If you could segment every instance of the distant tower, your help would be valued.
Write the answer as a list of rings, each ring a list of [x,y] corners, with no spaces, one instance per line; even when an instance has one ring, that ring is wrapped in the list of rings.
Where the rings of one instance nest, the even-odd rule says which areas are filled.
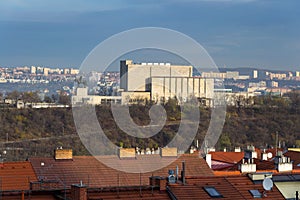
[[[254,79],[258,78],[258,70],[253,70],[252,78]]]
[[[44,76],[48,76],[50,69],[51,68],[44,68],[43,71]]]
[[[36,74],[36,67],[35,66],[31,66],[30,71],[31,74]]]

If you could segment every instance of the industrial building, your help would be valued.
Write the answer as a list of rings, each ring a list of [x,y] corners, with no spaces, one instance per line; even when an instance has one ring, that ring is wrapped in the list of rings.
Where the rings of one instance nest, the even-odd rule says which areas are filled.
[[[157,103],[164,103],[170,98],[176,97],[179,103],[183,103],[192,98],[196,98],[202,101],[205,105],[210,106],[214,95],[214,80],[209,78],[195,77],[193,75],[193,67],[189,65],[172,65],[169,63],[135,63],[131,60],[124,60],[120,62],[120,88],[127,92],[127,99],[133,99],[137,94]],[[129,103],[127,101],[122,103]]]

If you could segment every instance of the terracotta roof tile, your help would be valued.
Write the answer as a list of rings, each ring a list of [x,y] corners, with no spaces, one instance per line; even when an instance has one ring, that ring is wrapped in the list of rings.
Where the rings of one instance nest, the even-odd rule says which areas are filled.
[[[88,191],[88,199],[91,200],[96,200],[100,199],[105,200],[112,200],[116,199],[129,200],[136,200],[134,199],[142,200],[140,199],[147,200],[168,200],[170,199],[166,191],[153,190],[149,189],[145,190],[141,190],[141,192],[138,188],[134,190],[130,189],[118,191],[101,191],[95,192],[97,191],[92,192]]]
[[[90,187],[101,187],[118,186],[149,185],[149,176],[162,176],[167,177],[169,168],[175,170],[177,165],[180,173],[182,166],[182,161],[185,161],[186,165],[186,176],[213,176],[213,172],[208,166],[205,160],[196,154],[187,154],[180,157],[174,162],[162,169],[153,172],[145,173],[127,173],[115,170],[105,165],[93,157],[89,156],[82,156],[74,157],[73,160],[55,160],[52,158],[31,158],[30,160],[37,175],[44,178],[44,180],[58,180],[60,183],[60,187],[67,186],[68,188],[72,184],[82,181]],[[131,159],[121,160],[121,163],[125,168],[130,166]],[[148,156],[147,159],[153,159],[154,164],[156,159],[154,154],[153,156]],[[40,166],[42,161],[45,166]],[[120,159],[118,158],[108,158],[111,159]]]
[[[234,164],[239,162],[240,161],[244,158],[244,152],[210,152],[210,153],[212,156],[212,160],[219,161],[223,162],[228,163]]]
[[[28,190],[30,186],[30,181],[35,181],[38,179],[37,178],[30,162],[25,161],[23,162],[5,162],[0,164],[0,181],[1,190]]]
[[[269,161],[257,159],[256,158],[254,159],[253,160],[256,165],[256,170],[259,171],[271,170],[275,170],[275,165],[274,161]],[[217,169],[215,170],[226,171],[238,171],[239,169],[239,165],[243,162],[241,161],[240,161],[232,166],[230,166],[226,168]]]
[[[290,158],[293,163],[293,168],[296,169],[300,169],[300,152],[294,151],[289,151],[284,154],[284,155],[288,157],[290,157]]]
[[[253,190],[256,189],[263,193],[263,188],[261,184],[254,184],[248,177],[244,176],[235,176],[231,177],[221,177],[203,178],[187,179],[187,185],[170,185],[171,190],[174,195],[179,199],[213,199],[202,187],[213,187],[224,197],[221,199],[230,199],[234,200],[247,199],[253,199],[252,195],[250,194],[249,190]],[[264,197],[264,199],[270,199],[275,200],[284,199],[283,197],[275,186],[272,191],[266,193],[267,196]]]

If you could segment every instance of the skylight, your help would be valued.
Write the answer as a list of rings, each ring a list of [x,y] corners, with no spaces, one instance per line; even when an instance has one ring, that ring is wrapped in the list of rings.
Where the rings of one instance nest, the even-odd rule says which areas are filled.
[[[204,187],[203,189],[212,197],[218,198],[222,198],[223,196],[213,187]]]
[[[249,191],[254,198],[262,198],[262,194],[257,190],[249,190]]]

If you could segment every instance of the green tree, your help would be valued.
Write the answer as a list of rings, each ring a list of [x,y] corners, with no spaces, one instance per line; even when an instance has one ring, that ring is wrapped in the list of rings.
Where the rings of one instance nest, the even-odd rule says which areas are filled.
[[[225,133],[225,134],[223,133],[219,139],[219,145],[221,149],[227,148],[231,148],[231,141],[229,135]]]
[[[41,101],[40,97],[39,97],[37,92],[26,92],[22,93],[21,99],[22,99],[24,103],[36,103]]]

